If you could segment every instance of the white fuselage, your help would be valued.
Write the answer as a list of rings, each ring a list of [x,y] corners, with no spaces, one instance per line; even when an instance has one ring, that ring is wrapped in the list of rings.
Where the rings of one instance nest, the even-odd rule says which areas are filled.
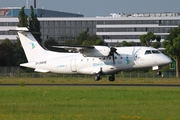
[[[115,58],[115,62],[113,62],[113,60],[112,56],[104,57],[85,57],[80,53],[57,53],[53,54],[53,57],[47,57],[47,59],[40,60],[23,64],[21,64],[21,66],[33,68],[40,72],[44,70],[45,71],[57,73],[68,74],[95,74],[99,72],[100,70],[105,74],[115,74],[123,70],[132,69],[143,68],[148,67],[159,66],[171,63],[171,62],[170,58],[163,54],[159,52],[156,52],[159,50],[149,47],[116,47],[118,55],[114,54]],[[149,50],[152,53],[148,53]],[[152,52],[155,51],[154,53]]]

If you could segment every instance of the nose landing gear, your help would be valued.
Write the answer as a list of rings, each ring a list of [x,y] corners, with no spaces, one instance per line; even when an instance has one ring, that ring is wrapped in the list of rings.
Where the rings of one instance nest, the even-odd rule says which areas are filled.
[[[157,76],[161,76],[163,79],[164,75],[163,72],[162,72],[158,70],[157,72]]]

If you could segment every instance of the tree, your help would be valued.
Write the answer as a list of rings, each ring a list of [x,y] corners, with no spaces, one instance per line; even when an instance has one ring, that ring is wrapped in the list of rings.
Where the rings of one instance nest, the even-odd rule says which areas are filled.
[[[161,36],[157,35],[158,36],[154,35],[151,31],[146,34],[141,35],[140,37],[140,41],[142,45],[147,46],[153,46],[155,48],[159,48],[161,46],[160,39],[161,41]],[[156,40],[156,42],[152,43],[152,41],[153,41]]]
[[[21,63],[27,62],[27,60],[23,49],[20,42],[19,38],[17,38],[17,40],[14,46],[15,47],[14,50],[15,51],[14,56],[14,61],[16,61],[16,64],[14,65],[19,65]],[[24,9],[26,7],[22,7],[20,12],[19,13],[18,19],[19,19],[18,27],[28,27],[28,16],[25,14]]]
[[[65,40],[64,44],[67,45],[75,45],[76,44],[76,40],[68,39],[70,40]]]
[[[37,18],[37,16],[38,15],[34,14],[34,8],[31,6],[30,5],[31,13],[29,19],[29,29],[32,33],[33,35],[39,43],[41,46],[42,42],[41,35],[40,27],[40,23]]]
[[[85,39],[82,44],[83,45],[104,45],[104,41],[100,39],[97,35],[93,34],[95,35],[89,35],[89,36],[86,41]]]
[[[148,35],[144,34],[140,36],[140,41],[143,46],[147,46],[146,41],[146,36]]]
[[[17,40],[14,45],[14,61],[16,61],[15,65],[19,65],[19,64],[27,62],[27,60],[23,49],[20,42],[19,38],[17,38]]]
[[[41,36],[40,28],[40,24],[37,18],[37,16],[38,15],[34,14],[34,10],[32,6],[31,7],[31,14],[29,18],[29,22],[28,20],[28,16],[25,14],[24,9],[26,7],[22,7],[20,12],[19,13],[18,19],[19,19],[18,27],[25,27],[29,28],[29,29],[32,33],[34,37],[38,40],[39,43],[41,43],[42,39],[40,38]],[[16,64],[14,65],[19,65],[20,63],[27,62],[27,60],[23,49],[20,42],[19,38],[17,38],[17,40],[14,46],[15,47],[14,50],[15,51],[14,56],[14,61],[16,61]]]
[[[180,48],[180,26],[177,28],[172,29],[170,33],[167,38],[169,39],[164,41],[163,42],[163,47],[167,48],[166,49],[166,51],[171,57],[171,58],[175,60],[176,64],[176,76],[178,79],[179,75],[179,64]]]
[[[7,66],[14,65],[15,62],[13,58],[14,56],[14,50],[13,52],[14,48],[13,45],[10,41],[9,39],[5,39],[0,45],[0,66]]]
[[[121,45],[124,46],[128,46],[128,42],[126,41],[122,41]]]
[[[95,45],[104,45],[105,44],[103,40],[99,39],[97,39]]]
[[[81,33],[77,36],[76,40],[67,40],[65,41],[65,45],[87,45],[85,46],[90,45],[104,45],[104,41],[100,39],[97,35],[93,34],[94,35],[89,35],[87,31],[85,31]]]
[[[58,45],[59,44],[58,41],[52,38],[50,38],[50,39],[45,41],[44,44],[44,45],[47,49],[49,46]]]
[[[122,41],[121,46],[135,46],[135,44],[132,40],[132,42]]]
[[[88,39],[89,36],[88,31],[83,31],[85,32],[80,33],[77,37],[75,44],[78,45],[82,45],[83,41]]]
[[[52,38],[49,39],[44,42],[44,47],[50,50],[53,48],[51,46],[60,44],[58,42],[58,41]]]
[[[161,43],[160,42],[156,42],[151,45],[155,48],[157,48],[161,47]]]
[[[161,36],[157,35],[156,38],[156,42],[155,42],[151,45],[155,48],[157,48],[161,47],[161,42],[160,44],[161,38]]]
[[[156,37],[151,31],[146,34],[144,34],[140,36],[140,40],[141,44],[147,46],[151,46],[152,41],[156,39]]]
[[[159,42],[161,41],[161,36],[157,35],[156,37],[156,41]]]
[[[59,48],[55,48],[51,46],[55,46],[59,44],[59,42],[53,38],[51,38],[47,40],[44,42],[44,47],[48,49],[49,50],[59,52],[68,52],[66,50]]]
[[[19,13],[18,19],[19,19],[18,27],[28,27],[28,16],[25,14],[24,9],[26,7],[22,7],[20,12]]]

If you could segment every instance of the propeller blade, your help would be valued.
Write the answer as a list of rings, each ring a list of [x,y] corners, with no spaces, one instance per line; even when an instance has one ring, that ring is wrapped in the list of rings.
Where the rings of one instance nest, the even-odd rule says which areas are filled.
[[[120,55],[120,54],[116,52],[115,52],[119,57]]]
[[[114,52],[112,56],[113,60],[113,64],[115,64],[115,61]]]
[[[118,50],[116,48],[112,47],[111,46],[109,56],[112,56],[113,64],[115,64],[115,54],[119,55],[119,53],[115,52]]]
[[[115,63],[115,55],[114,55],[117,49],[112,47],[111,48],[112,55],[113,63],[114,65]]]

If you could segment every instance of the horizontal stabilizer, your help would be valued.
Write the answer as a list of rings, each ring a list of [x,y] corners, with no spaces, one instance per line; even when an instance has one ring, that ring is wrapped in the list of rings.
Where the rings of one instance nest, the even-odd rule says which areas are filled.
[[[39,72],[43,72],[44,73],[49,72],[49,70],[41,69],[37,68],[33,71]]]
[[[18,28],[7,30],[10,31],[29,31],[29,29],[25,27],[16,27]]]
[[[35,62],[29,62],[31,63],[26,63],[20,64],[20,66],[32,68],[34,68],[36,69],[33,71],[40,72],[44,72],[42,73],[51,72],[49,70],[38,68],[35,68],[35,65],[34,67]]]

